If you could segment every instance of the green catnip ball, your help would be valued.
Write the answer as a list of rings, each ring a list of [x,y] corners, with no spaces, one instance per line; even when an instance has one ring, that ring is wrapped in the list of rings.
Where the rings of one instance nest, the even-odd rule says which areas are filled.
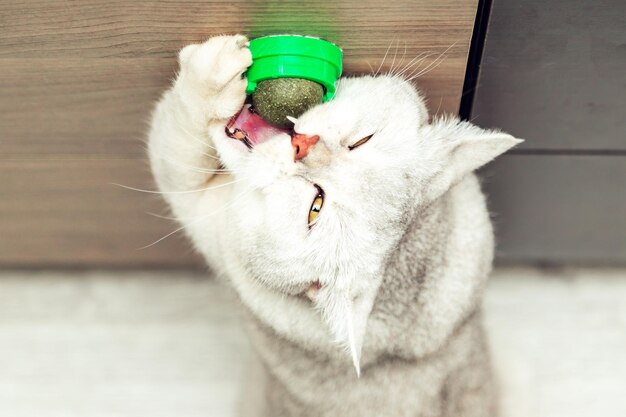
[[[297,118],[307,110],[312,107],[322,102],[324,92],[323,87],[319,84],[310,80],[293,78],[278,78],[263,81],[258,84],[252,96],[253,105],[260,116],[270,123],[278,127],[289,128],[293,124],[285,117],[289,116]]]

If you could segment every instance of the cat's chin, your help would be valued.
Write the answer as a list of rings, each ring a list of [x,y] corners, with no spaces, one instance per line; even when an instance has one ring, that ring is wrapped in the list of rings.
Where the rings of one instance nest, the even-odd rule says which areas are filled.
[[[292,286],[289,288],[274,289],[277,291],[292,297],[298,298],[306,301],[310,302],[314,301],[318,294],[322,286],[318,280],[313,282],[300,284]]]
[[[310,284],[309,284],[307,288],[303,291],[297,294],[297,296],[309,301],[313,302],[317,296],[322,286],[319,281],[316,281]]]

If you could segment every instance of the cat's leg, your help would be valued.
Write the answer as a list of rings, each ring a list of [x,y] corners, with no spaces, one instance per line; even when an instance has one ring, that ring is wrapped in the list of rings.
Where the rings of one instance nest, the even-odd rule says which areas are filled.
[[[216,126],[223,126],[243,106],[247,81],[243,75],[252,61],[247,39],[242,35],[214,37],[201,44],[189,45],[179,52],[180,69],[172,88],[167,91],[158,104],[153,114],[149,138],[149,153],[151,165],[159,188],[171,206],[174,213],[180,219],[196,216],[198,202],[205,201],[216,185],[225,184],[230,176],[223,174],[214,144],[209,132],[218,130]]]
[[[468,348],[465,354],[465,359],[461,363],[447,378],[442,391],[443,417],[494,417],[498,415],[489,353],[482,325],[477,321],[467,324],[475,327],[474,333],[467,346]]]
[[[266,368],[267,365],[263,363],[261,358],[255,352],[246,359],[246,369],[237,407],[236,417],[270,417],[274,415],[268,409],[266,394],[267,388],[271,379],[270,374]]]

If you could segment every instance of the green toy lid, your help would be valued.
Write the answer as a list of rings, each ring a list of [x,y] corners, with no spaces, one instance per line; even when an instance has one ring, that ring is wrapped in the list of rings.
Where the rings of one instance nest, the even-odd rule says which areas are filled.
[[[249,67],[246,75],[248,80],[247,94],[252,94],[255,90],[258,83],[265,80],[279,78],[300,78],[310,80],[321,84],[325,90],[323,100],[327,101],[333,98],[335,91],[335,84],[342,72],[342,50],[335,44],[318,38],[296,35],[276,35],[257,38],[250,41],[250,49],[254,63]]]

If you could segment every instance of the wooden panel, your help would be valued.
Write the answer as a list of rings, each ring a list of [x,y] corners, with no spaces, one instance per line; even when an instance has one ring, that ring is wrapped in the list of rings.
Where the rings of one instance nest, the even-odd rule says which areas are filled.
[[[548,0],[494,0],[472,117],[478,123],[487,127],[499,127],[528,140],[519,148],[529,150],[603,151],[610,150],[626,150],[626,123],[624,99],[626,88],[626,3],[622,0]]]
[[[486,191],[490,197],[490,209],[494,216],[498,242],[498,258],[505,262],[575,263],[626,263],[626,188],[623,183],[626,176],[626,157],[620,156],[607,157],[599,156],[549,156],[507,155],[497,160],[486,169],[483,176]]]
[[[153,217],[149,213],[166,214],[163,202],[155,195],[148,196],[112,185],[125,182],[151,184],[150,174],[145,161],[134,159],[110,159],[0,160],[0,266],[76,266],[80,267],[101,266],[187,266],[200,264],[180,233],[146,249],[140,249],[177,228],[173,222]]]
[[[54,1],[34,1],[20,2],[0,0],[2,10],[0,40],[0,58],[30,58],[23,66],[35,64],[39,76],[46,69],[30,59],[140,58],[159,57],[171,61],[178,49],[190,42],[199,42],[211,35],[240,32],[254,36],[267,34],[295,32],[321,36],[342,45],[345,53],[346,73],[370,72],[370,67],[376,69],[387,54],[382,70],[388,70],[392,64],[398,69],[421,53],[429,53],[419,67],[428,71],[420,80],[420,84],[429,95],[432,109],[456,112],[463,80],[467,52],[476,9],[477,0],[446,0],[433,4],[427,0],[390,2],[383,5],[379,0],[360,1],[356,0],[304,2],[299,0],[281,1],[170,1],[166,2],[85,0],[78,2]]]
[[[4,92],[0,103],[0,158],[46,158],[64,156],[130,157],[144,158],[143,141],[152,106],[164,89],[176,68],[174,60],[149,58],[133,59],[88,59],[65,58],[61,59],[0,59],[0,91]]]
[[[400,41],[402,48],[406,40],[408,55],[415,51],[444,49],[456,42],[461,55],[473,25],[477,0],[449,0],[434,2],[423,0],[402,0],[384,3],[379,0],[307,1],[296,0],[252,1],[239,0],[225,1],[130,1],[123,0],[39,1],[35,0],[19,1],[1,0],[3,30],[0,34],[0,57],[147,57],[171,57],[173,51],[185,44],[201,40],[210,35],[245,31],[253,36],[280,33],[304,33],[323,37],[342,45],[349,60],[359,59],[376,61],[381,58],[391,41]]]
[[[435,3],[424,0],[391,2],[346,0],[313,2],[291,1],[186,1],[17,1],[0,0],[0,92],[0,236],[0,265],[23,266],[101,266],[198,265],[197,258],[190,256],[188,246],[170,238],[146,251],[134,250],[173,229],[172,223],[148,217],[143,211],[162,212],[162,203],[155,197],[112,188],[109,181],[145,188],[152,187],[144,155],[143,144],[148,118],[154,102],[176,72],[175,52],[187,43],[200,41],[214,34],[242,32],[255,36],[266,34],[292,32],[321,36],[343,45],[346,73],[364,73],[381,66],[381,71],[401,68],[419,54],[429,54],[414,70],[424,72],[417,81],[429,99],[431,111],[457,112],[477,0],[447,0]]]

